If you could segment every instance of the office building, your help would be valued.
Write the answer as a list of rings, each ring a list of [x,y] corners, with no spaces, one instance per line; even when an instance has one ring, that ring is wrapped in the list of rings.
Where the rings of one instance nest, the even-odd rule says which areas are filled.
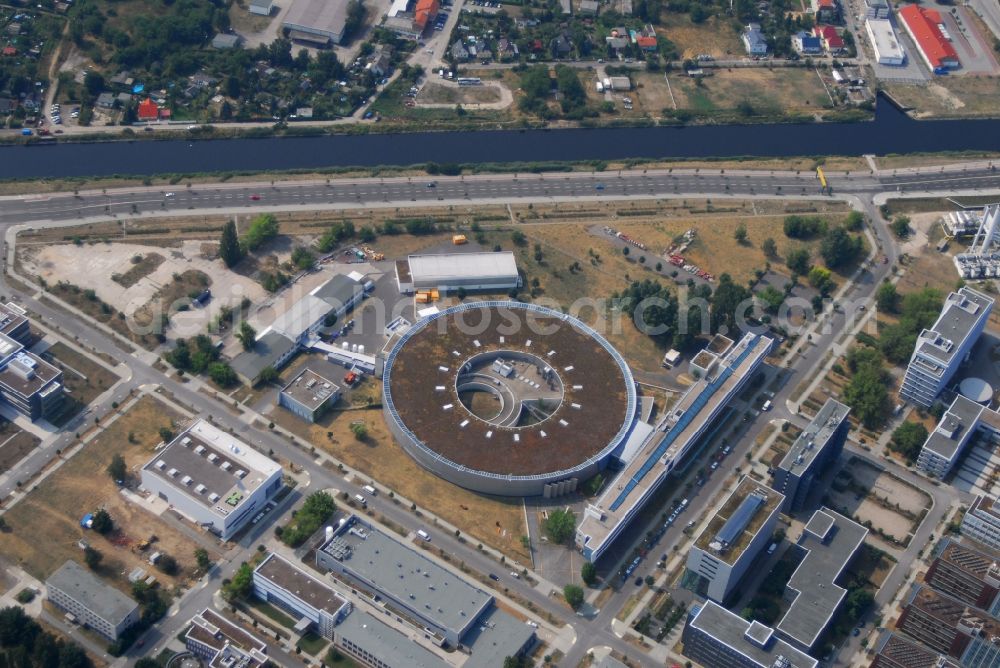
[[[949,596],[926,586],[915,584],[904,602],[904,610],[896,624],[896,628],[931,649],[956,659],[963,668],[985,668],[1000,665],[1000,643],[993,642],[1000,634],[1000,621],[986,612],[969,606]]]
[[[348,616],[353,607],[346,597],[276,554],[271,554],[253,571],[253,585],[255,597],[272,604],[290,614],[297,622],[296,629],[300,634],[312,629],[322,637],[333,640],[335,626]]]
[[[718,509],[710,522],[696,540],[687,557],[687,570],[699,578],[695,591],[722,605],[739,583],[760,552],[770,543],[785,496],[745,476]]]
[[[779,638],[770,627],[755,621],[748,621],[711,601],[707,601],[702,605],[693,604],[682,637],[684,655],[703,666],[714,668],[816,668],[818,664],[816,660]]]
[[[815,480],[823,475],[839,459],[850,428],[848,417],[850,408],[830,397],[810,423],[794,442],[774,472],[773,488],[785,496],[781,511],[789,514],[806,508],[809,494]]]
[[[184,636],[185,648],[210,668],[261,668],[268,663],[267,645],[261,640],[213,610],[207,608],[192,618],[190,626]]]
[[[199,419],[156,453],[141,469],[142,487],[166,501],[178,512],[197,524],[227,540],[240,530],[281,489],[283,472],[279,464],[206,421]]]
[[[970,538],[994,550],[1000,550],[1000,510],[997,506],[997,497],[979,495],[967,511],[962,521],[961,528],[962,535]]]
[[[335,629],[334,644],[345,654],[371,668],[446,668],[449,664],[435,654],[366,612],[357,610],[345,618]]]
[[[1000,414],[986,407],[961,395],[957,395],[923,445],[917,460],[917,469],[932,477],[941,478],[947,476],[961,456],[974,435],[979,431],[985,438],[995,441],[1000,439]]]
[[[936,557],[924,577],[925,582],[933,588],[958,600],[967,605],[985,610],[994,616],[1000,616],[1000,565],[990,556],[945,537]]]
[[[875,646],[876,656],[870,668],[959,668],[958,665],[939,653],[912,640],[899,632],[884,631]]]
[[[24,310],[12,301],[6,304],[0,303],[0,333],[13,339],[24,346],[28,346],[32,337],[30,327],[30,322]]]
[[[462,289],[473,291],[506,291],[520,287],[520,280],[514,254],[508,251],[504,252],[462,253],[412,255],[395,263],[396,281],[400,293],[409,294],[416,291],[435,290],[446,292]]]
[[[905,373],[900,393],[902,398],[916,405],[926,408],[932,405],[935,399],[948,384],[960,366],[967,360],[987,321],[994,303],[992,298],[968,287],[964,287],[948,295],[940,315],[932,328],[921,332]]]
[[[868,533],[867,528],[825,507],[813,513],[797,542],[797,548],[805,554],[787,583],[784,598],[791,601],[791,605],[776,626],[776,630],[784,639],[805,652],[812,652],[846,597],[848,591],[836,583],[861,548]]]
[[[588,560],[597,561],[672,472],[686,461],[687,456],[716,425],[715,420],[760,367],[774,342],[770,338],[748,333],[737,343],[719,336],[695,357],[705,372],[684,393],[633,452],[621,471],[595,503],[588,505],[576,531],[576,545]]]
[[[55,416],[62,407],[64,398],[63,374],[61,370],[30,352],[26,352],[23,345],[10,337],[0,334],[0,397],[15,410],[33,421]]]
[[[386,614],[409,626],[438,647],[459,649],[470,654],[463,668],[482,668],[502,664],[504,658],[525,653],[534,643],[534,629],[496,607],[493,596],[423,555],[410,545],[401,542],[354,515],[340,523],[316,551],[317,568],[327,571],[362,595],[379,601]]]
[[[139,621],[140,611],[137,603],[117,589],[103,582],[89,570],[71,559],[65,563],[46,580],[47,598],[55,606],[74,617],[76,622],[95,631],[112,642],[118,639],[124,631]]]
[[[310,422],[315,422],[330,407],[339,401],[341,394],[340,388],[330,380],[309,369],[304,369],[282,388],[279,394],[279,405],[287,409],[299,417]]]

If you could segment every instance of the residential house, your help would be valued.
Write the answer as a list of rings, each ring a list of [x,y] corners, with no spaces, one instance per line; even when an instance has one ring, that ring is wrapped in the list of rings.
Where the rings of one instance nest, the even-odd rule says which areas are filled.
[[[550,44],[550,50],[554,58],[566,58],[571,54],[573,47],[570,36],[564,32],[553,38]]]
[[[457,40],[451,47],[450,52],[453,58],[454,59],[459,62],[464,62],[469,60],[470,54],[461,40]]]
[[[597,16],[599,9],[599,3],[595,0],[582,0],[579,7],[579,14],[585,16]]]
[[[516,58],[518,54],[517,45],[506,38],[501,38],[497,44],[497,55],[500,60],[506,60]]]
[[[829,55],[837,55],[841,53],[845,50],[845,42],[838,32],[835,27],[828,25],[816,25],[813,30],[814,35],[820,39],[823,47]]]
[[[241,36],[235,34],[219,33],[212,40],[211,45],[213,48],[222,50],[236,48],[241,44],[242,40]]]
[[[109,79],[109,83],[111,87],[116,89],[130,87],[133,82],[133,80],[128,70],[124,70],[119,72]]]
[[[837,0],[813,0],[812,4],[812,8],[815,14],[815,21],[818,23],[839,23],[841,19],[841,11]]]
[[[148,98],[139,103],[137,110],[137,118],[141,121],[151,121],[159,119],[159,107],[152,99]]]
[[[103,109],[113,109],[115,105],[115,96],[109,92],[103,92],[98,95],[96,102],[96,107]]]
[[[269,17],[273,10],[274,5],[272,0],[250,0],[249,6],[248,8],[250,13]]]
[[[748,55],[755,57],[765,56],[768,52],[768,46],[767,41],[761,30],[761,26],[756,23],[749,23],[746,27],[741,37]]]
[[[391,72],[393,49],[390,45],[379,45],[372,53],[368,61],[367,69],[377,76],[386,76]]]
[[[794,50],[801,55],[813,55],[822,54],[823,50],[823,45],[821,39],[804,31],[801,31],[792,36],[792,45]]]
[[[2,56],[17,56],[17,49],[13,46],[9,45],[2,48]]]

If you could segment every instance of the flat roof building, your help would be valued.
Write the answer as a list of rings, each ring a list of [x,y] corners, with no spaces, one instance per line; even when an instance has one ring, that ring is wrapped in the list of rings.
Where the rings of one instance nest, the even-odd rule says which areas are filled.
[[[22,344],[27,346],[31,338],[30,323],[25,311],[19,306],[11,301],[5,304],[0,304],[0,334],[7,336]]]
[[[46,580],[47,599],[60,609],[75,616],[78,623],[95,631],[113,642],[128,628],[139,621],[139,607],[136,602],[115,588],[103,582],[89,570],[72,560],[68,560]]]
[[[576,532],[576,545],[587,559],[597,561],[676,467],[682,462],[714,423],[718,416],[759,367],[770,350],[773,339],[749,333],[710,366],[708,372],[696,381],[658,423],[641,447],[616,478],[616,484],[609,484],[597,501],[587,506]]]
[[[335,626],[349,615],[354,606],[347,599],[335,590],[276,554],[270,554],[253,572],[254,594],[263,601],[273,604],[292,615],[298,622],[296,628],[298,632],[303,633],[314,626],[318,635],[331,640],[335,637]]]
[[[813,513],[796,545],[806,553],[786,585],[785,598],[793,602],[776,626],[777,633],[804,652],[811,652],[839,609],[848,591],[836,583],[859,550],[868,534],[868,529],[836,512],[825,507]]]
[[[888,18],[888,10],[886,16],[877,18],[870,15],[865,21],[865,29],[876,58],[877,64],[897,66],[903,65],[906,60],[905,52],[892,23]]]
[[[192,618],[190,626],[184,636],[186,649],[200,659],[210,668],[263,668],[268,662],[266,643],[213,610],[207,608]]]
[[[745,476],[717,510],[709,523],[696,540],[687,557],[687,570],[700,579],[694,591],[719,603],[724,603],[759,554],[771,540],[784,498],[782,494]]]
[[[340,44],[344,36],[350,0],[294,0],[283,21],[282,27],[290,32],[290,38],[321,44],[329,43]]]
[[[900,633],[889,631],[884,631],[875,647],[876,656],[870,668],[959,668],[956,664],[939,653],[916,642]]]
[[[980,430],[995,438],[1000,434],[1000,414],[986,407],[961,395],[957,395],[950,407],[946,410],[938,424],[928,436],[917,459],[917,469],[932,477],[944,478],[953,468],[975,433]]]
[[[506,291],[521,286],[514,254],[508,251],[504,252],[460,253],[411,255],[405,260],[400,260],[395,263],[397,285],[401,294],[409,294],[418,291],[435,289],[445,292],[459,289],[474,290]]]
[[[970,538],[994,550],[1000,550],[1000,509],[997,505],[997,498],[979,494],[962,519],[961,534]]]
[[[895,627],[933,650],[957,659],[961,666],[1000,666],[1000,645],[993,642],[994,638],[1000,637],[1000,622],[986,612],[975,608],[926,586],[915,584],[904,603],[904,609]]]
[[[994,558],[951,539],[946,538],[936,557],[924,577],[926,583],[936,589],[968,605],[988,611],[992,616],[1000,616],[1000,566]]]
[[[850,408],[830,397],[810,423],[794,442],[774,472],[773,488],[785,496],[781,511],[788,514],[806,508],[809,493],[815,480],[823,474],[827,468],[839,459],[850,428],[848,418]]]
[[[339,400],[341,393],[340,388],[330,380],[309,369],[304,369],[282,388],[279,394],[279,405],[289,410],[298,416],[310,422],[314,422],[331,406]]]
[[[350,614],[335,628],[334,643],[340,650],[367,666],[376,666],[380,668],[446,668],[449,664],[429,650],[419,645],[398,631],[388,626],[370,614],[358,610]]]
[[[934,73],[940,73],[945,70],[960,67],[959,58],[948,37],[943,34],[940,26],[944,25],[941,15],[938,11],[921,7],[915,4],[910,4],[901,8],[898,13],[904,27],[913,39],[924,62]]]
[[[333,537],[316,551],[317,567],[344,577],[352,585],[378,594],[399,614],[419,623],[452,647],[457,647],[465,635],[494,603],[491,595],[449,571],[410,547],[399,542],[353,515],[337,528]]]
[[[15,410],[33,421],[55,416],[62,407],[65,394],[62,370],[49,363],[32,353],[25,351],[23,344],[8,336],[0,334],[0,396]]]
[[[879,19],[888,19],[890,14],[890,9],[888,0],[864,0],[865,15],[870,18]]]
[[[228,540],[281,489],[283,472],[280,465],[241,441],[200,418],[160,450],[141,469],[142,486],[152,494],[156,494],[193,522]]]
[[[993,298],[968,287],[964,287],[948,295],[940,315],[932,328],[922,331],[917,339],[915,348],[905,373],[900,393],[902,398],[924,408],[931,406],[936,398],[947,385],[958,369],[968,358],[986,323],[994,303]]]
[[[755,621],[748,621],[711,601],[707,601],[703,604],[693,605],[683,632],[683,654],[706,668],[815,668],[818,664],[816,660],[779,638],[770,627]]]

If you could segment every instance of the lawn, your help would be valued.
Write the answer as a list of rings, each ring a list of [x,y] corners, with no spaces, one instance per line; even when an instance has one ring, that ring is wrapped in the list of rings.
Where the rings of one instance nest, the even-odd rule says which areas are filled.
[[[326,639],[313,632],[311,632],[301,637],[298,645],[304,653],[314,656],[319,656],[325,650],[329,643]]]
[[[77,542],[83,538],[105,555],[101,573],[113,579],[115,585],[127,590],[128,584],[122,576],[138,566],[150,569],[143,555],[131,546],[153,534],[159,538],[154,548],[175,556],[182,573],[175,579],[156,572],[157,579],[170,583],[182,581],[185,574],[194,570],[193,545],[187,537],[152,514],[127,501],[105,470],[114,454],[122,454],[132,477],[138,467],[147,461],[160,440],[158,429],[181,419],[180,415],[154,397],[144,396],[4,515],[10,530],[0,534],[0,554],[23,567],[34,576],[43,580],[68,559],[82,559]],[[81,528],[78,523],[82,515],[100,507],[106,508],[119,531],[104,537]]]
[[[781,68],[773,70],[765,68],[737,68],[730,70],[721,69],[711,70],[714,75],[697,80],[682,76],[671,76],[671,84],[678,108],[701,112],[734,110],[743,102],[749,102],[757,114],[803,113],[810,114],[817,113],[830,108],[832,104],[826,91],[815,70],[803,68]]]
[[[23,431],[12,423],[4,420],[0,423],[0,474],[12,468],[15,464],[26,456],[40,443],[40,439],[28,432]]]
[[[380,409],[329,412],[316,424],[309,425],[285,410],[275,410],[270,417],[277,423],[311,442],[318,448],[329,452],[349,466],[387,486],[398,494],[416,502],[457,527],[473,539],[487,544],[524,563],[529,563],[529,556],[521,543],[521,536],[527,533],[521,500],[480,495],[461,488],[426,471],[401,449],[388,431]],[[360,442],[351,431],[352,422],[362,422],[367,430],[367,438]]]

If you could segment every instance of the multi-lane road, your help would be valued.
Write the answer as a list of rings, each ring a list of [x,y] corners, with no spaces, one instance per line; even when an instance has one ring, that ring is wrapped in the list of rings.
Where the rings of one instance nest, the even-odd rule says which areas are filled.
[[[468,202],[595,198],[635,198],[701,194],[745,196],[749,195],[810,197],[820,195],[820,185],[814,172],[703,170],[668,170],[486,175],[451,177],[406,177],[355,179],[334,179],[327,182],[305,181],[235,183],[165,188],[141,188],[46,195],[0,199],[0,224],[64,221],[103,216],[174,215],[191,211],[228,213],[291,207],[328,208],[359,206],[429,204],[458,201]],[[956,191],[1000,188],[1000,173],[984,162],[974,166],[889,173],[830,172],[826,174],[834,195],[870,196],[882,192]]]
[[[816,197],[820,186],[813,172],[690,170],[634,171],[623,172],[497,175],[467,177],[335,179],[328,182],[236,183],[179,187],[174,190],[147,188],[0,198],[0,234],[16,227],[40,227],[113,217],[166,216],[197,212],[227,214],[271,210],[389,206],[401,208],[436,204],[547,201],[566,201],[585,197],[614,199],[690,196]],[[846,198],[869,215],[880,249],[891,262],[873,265],[859,277],[848,298],[867,299],[895,262],[895,243],[875,211],[873,196],[882,193],[931,193],[938,195],[959,191],[1000,192],[1000,177],[988,163],[961,167],[901,171],[897,173],[828,173],[833,195]],[[149,384],[162,385],[201,416],[212,415],[217,422],[301,468],[310,479],[309,489],[335,488],[356,492],[354,485],[273,433],[257,431],[230,413],[227,406],[165,376],[134,354],[124,360],[131,374],[115,395]],[[593,620],[571,615],[544,593],[521,581],[504,582],[517,596],[558,617],[571,627],[578,641],[566,655],[566,665],[574,665],[591,646],[607,645],[634,656],[637,650],[610,631],[610,622],[629,592],[618,591]],[[144,647],[133,649],[132,656],[161,645],[179,631],[193,612],[208,604],[220,578],[227,577],[256,544],[257,535],[232,548],[209,582],[188,594],[178,610],[146,635]],[[67,316],[0,277],[0,292],[15,296],[22,304],[70,336],[85,340],[91,347],[120,359],[123,353],[105,333],[88,321]],[[830,328],[813,336],[814,345],[806,346],[790,371],[790,379],[774,400],[777,406],[803,378],[817,371],[825,353],[847,325],[844,314],[832,313]],[[489,573],[498,567],[492,559],[442,531],[428,527],[436,544],[464,561],[472,569]],[[408,510],[379,497],[372,500],[373,509],[399,525],[416,530],[418,522]],[[752,438],[746,438],[720,474],[735,468]],[[703,498],[709,499],[727,476],[717,474],[703,490]],[[663,539],[664,551],[682,538],[677,527]]]

